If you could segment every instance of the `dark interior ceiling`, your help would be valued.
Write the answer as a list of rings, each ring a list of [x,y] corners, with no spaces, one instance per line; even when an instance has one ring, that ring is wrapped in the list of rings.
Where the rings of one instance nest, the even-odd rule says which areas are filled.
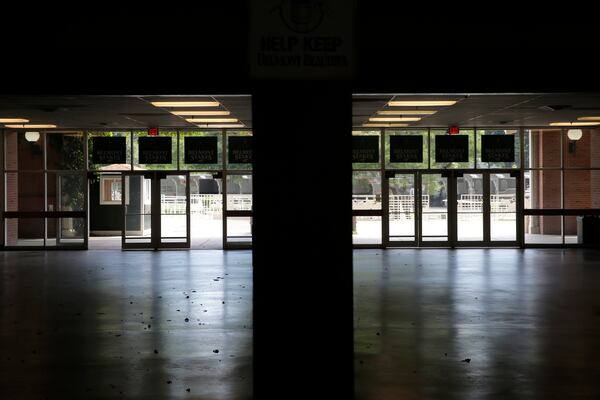
[[[514,126],[518,127],[547,126],[552,122],[566,122],[575,121],[581,116],[600,116],[600,93],[555,93],[553,94],[429,94],[408,95],[402,94],[358,94],[353,96],[353,126],[360,127],[365,123],[369,123],[369,117],[381,117],[376,111],[389,110],[413,110],[417,109],[430,110],[437,110],[435,114],[421,116],[422,120],[415,122],[405,122],[411,127],[447,127],[453,125],[473,127],[491,127]],[[446,100],[458,100],[453,106],[434,107],[391,107],[387,105],[390,100]]]
[[[228,110],[231,114],[226,118],[236,118],[248,128],[252,128],[251,113],[251,99],[250,95],[154,96],[47,96],[0,96],[0,118],[22,118],[29,119],[31,124],[55,124],[59,129],[68,128],[109,129],[129,129],[155,127],[196,128],[196,124],[186,121],[185,117],[173,115],[170,111],[179,110],[175,108],[159,108],[152,105],[150,101],[211,101],[215,100],[221,103],[219,107],[201,108],[184,108],[180,110]]]
[[[525,94],[357,94],[353,96],[352,118],[353,126],[360,127],[369,122],[369,117],[377,117],[377,111],[388,110],[419,109],[418,107],[391,107],[387,105],[390,100],[412,100],[447,99],[458,100],[455,105],[442,107],[421,107],[420,109],[437,110],[435,114],[422,116],[421,121],[407,122],[408,127],[447,127],[451,125],[470,127],[535,126],[547,126],[552,122],[576,121],[581,116],[600,116],[600,93],[547,93]],[[195,128],[195,124],[186,121],[184,117],[173,115],[174,108],[159,108],[152,105],[151,101],[215,100],[222,104],[216,108],[206,108],[201,110],[230,110],[229,118],[237,118],[247,128],[252,128],[251,95],[151,96],[0,96],[0,118],[26,118],[33,124],[55,124],[60,129],[129,129],[154,127]]]

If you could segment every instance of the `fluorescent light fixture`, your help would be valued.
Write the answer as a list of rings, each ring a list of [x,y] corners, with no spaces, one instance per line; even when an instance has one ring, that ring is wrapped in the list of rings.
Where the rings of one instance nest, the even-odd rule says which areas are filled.
[[[371,117],[368,121],[375,122],[412,122],[419,121],[422,119],[419,117]]]
[[[191,110],[189,111],[172,111],[171,113],[175,115],[182,116],[226,116],[230,115],[230,111],[214,110],[216,111],[203,111]]]
[[[438,111],[432,110],[384,110],[382,111],[377,111],[378,116],[379,115],[431,115],[436,113]]]
[[[36,142],[38,141],[40,137],[40,133],[39,132],[31,131],[27,131],[29,132],[25,132],[25,139],[29,142]]]
[[[0,123],[28,123],[29,121],[28,119],[18,118],[0,118]]]
[[[243,128],[246,126],[242,123],[238,123],[236,124],[204,124],[196,125],[200,128]]]
[[[579,117],[578,120],[581,121],[600,121],[600,116],[588,116],[584,117]]]
[[[55,128],[58,126],[51,124],[9,124],[4,126],[7,128],[22,129],[26,128],[39,129],[50,129]]]
[[[397,101],[396,100],[388,102],[388,106],[403,107],[419,107],[423,106],[425,107],[430,106],[428,107],[437,106],[449,106],[453,105],[458,101],[452,100],[409,100],[405,101],[403,100]]]
[[[189,118],[185,120],[193,123],[237,123],[239,119],[235,118]]]
[[[401,123],[363,123],[362,126],[365,127],[405,127],[409,126],[409,124]]]
[[[598,122],[556,122],[550,123],[550,126],[589,126],[600,125],[600,121],[596,121]]]
[[[216,101],[156,101],[150,103],[157,107],[216,107],[220,105],[220,103]]]
[[[576,141],[582,138],[583,134],[582,130],[580,129],[570,129],[567,131],[567,135],[570,140]]]

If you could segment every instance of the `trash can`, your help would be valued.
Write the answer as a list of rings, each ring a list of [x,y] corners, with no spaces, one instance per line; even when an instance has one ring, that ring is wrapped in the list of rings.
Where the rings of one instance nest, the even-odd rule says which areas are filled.
[[[579,216],[578,219],[578,243],[582,243],[588,245],[600,245],[600,217],[587,215],[581,218],[581,241],[579,241]]]

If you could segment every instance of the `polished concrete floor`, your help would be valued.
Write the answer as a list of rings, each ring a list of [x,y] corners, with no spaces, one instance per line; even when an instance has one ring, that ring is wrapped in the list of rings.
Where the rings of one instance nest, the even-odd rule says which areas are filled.
[[[355,374],[357,399],[600,399],[600,251],[576,249],[473,249],[447,250],[428,249],[424,250],[355,250],[354,260]]]
[[[249,399],[252,388],[252,272],[250,251],[91,251],[0,252],[0,399],[102,399],[117,398],[144,399]],[[600,391],[600,251],[571,249],[457,249],[358,250],[354,252],[355,304],[355,382],[357,399],[599,399]]]
[[[252,391],[252,292],[251,253],[247,251],[104,251],[0,252],[0,399],[102,399],[115,398],[149,399],[249,399]]]

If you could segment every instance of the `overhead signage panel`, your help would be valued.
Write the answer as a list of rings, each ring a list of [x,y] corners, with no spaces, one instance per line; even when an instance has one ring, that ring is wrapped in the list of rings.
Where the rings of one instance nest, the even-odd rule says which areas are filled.
[[[379,136],[352,136],[352,163],[379,163]]]
[[[439,135],[435,137],[435,161],[439,163],[462,162],[469,162],[469,139],[468,135]]]
[[[187,164],[218,164],[218,137],[184,137],[184,162]]]
[[[483,135],[481,138],[481,162],[507,162],[511,163],[515,161],[515,135]]]
[[[92,137],[92,162],[95,164],[119,164],[126,163],[126,137]]]
[[[139,137],[139,149],[138,147],[139,155],[139,164],[172,164],[172,156],[171,137]]]
[[[244,164],[251,163],[253,162],[252,141],[252,136],[229,136],[227,145],[228,155],[228,163],[233,164],[241,163]]]
[[[395,163],[423,163],[423,137],[414,135],[410,136],[406,135],[398,135],[394,136],[390,136],[390,162]]]

